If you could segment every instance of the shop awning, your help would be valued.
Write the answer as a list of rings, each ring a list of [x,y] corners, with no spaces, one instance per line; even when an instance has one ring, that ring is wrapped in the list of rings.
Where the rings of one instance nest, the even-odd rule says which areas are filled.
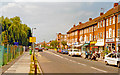
[[[102,42],[98,42],[94,45],[97,46],[104,46],[104,43]]]
[[[87,43],[82,46],[88,46],[90,44],[88,43]]]
[[[74,47],[79,47],[83,45],[84,44],[80,44],[78,45],[74,45]]]

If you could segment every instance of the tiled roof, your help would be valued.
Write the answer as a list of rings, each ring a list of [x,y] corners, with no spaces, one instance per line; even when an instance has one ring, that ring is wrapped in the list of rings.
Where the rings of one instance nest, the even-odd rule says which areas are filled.
[[[86,22],[71,28],[67,33],[70,33],[76,30],[85,28],[86,27],[90,26],[97,23],[99,21],[104,18],[106,18],[113,14],[117,12],[120,12],[120,5],[119,5],[115,7],[114,7],[106,12],[106,13],[101,16],[97,17],[90,21],[88,21]]]

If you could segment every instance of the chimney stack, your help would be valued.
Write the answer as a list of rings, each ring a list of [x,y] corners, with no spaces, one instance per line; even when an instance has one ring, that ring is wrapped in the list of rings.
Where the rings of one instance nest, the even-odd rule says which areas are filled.
[[[75,27],[75,25],[72,26]]]
[[[79,24],[82,24],[82,22],[79,22]]]
[[[91,19],[93,18],[89,18],[89,21],[93,20]]]
[[[100,15],[101,16],[105,13],[101,12]]]
[[[114,7],[118,6],[118,3],[114,3]]]

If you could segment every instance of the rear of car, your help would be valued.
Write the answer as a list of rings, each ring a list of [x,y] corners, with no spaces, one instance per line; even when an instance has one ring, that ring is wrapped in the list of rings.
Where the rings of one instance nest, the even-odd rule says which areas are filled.
[[[68,50],[67,49],[63,49],[61,52],[61,53],[66,54],[68,54]]]
[[[39,48],[38,51],[39,52],[43,52],[43,48]]]
[[[70,53],[67,55],[72,56],[81,56],[81,52],[77,49],[74,49],[68,52]]]

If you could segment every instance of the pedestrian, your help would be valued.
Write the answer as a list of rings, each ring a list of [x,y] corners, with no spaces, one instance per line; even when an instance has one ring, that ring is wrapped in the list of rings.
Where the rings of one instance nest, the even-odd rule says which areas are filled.
[[[32,54],[32,50],[30,48],[29,52],[30,56]]]
[[[86,55],[85,59],[88,58],[88,52],[86,50],[85,55]]]

